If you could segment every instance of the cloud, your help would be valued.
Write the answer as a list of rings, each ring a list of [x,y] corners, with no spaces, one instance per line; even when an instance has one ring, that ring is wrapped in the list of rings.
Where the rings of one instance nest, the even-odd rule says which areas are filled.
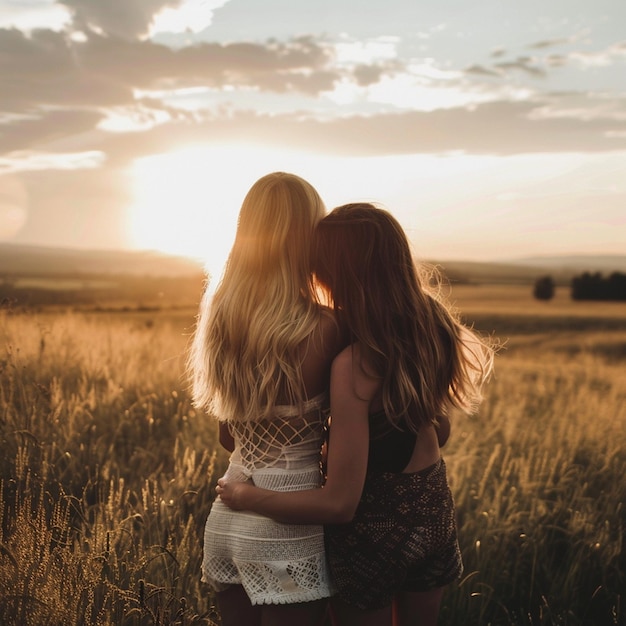
[[[571,43],[574,41],[574,38],[558,38],[560,39],[545,40],[539,41],[529,45],[528,47],[531,49],[543,49]]]
[[[536,65],[536,59],[528,57],[519,57],[514,61],[509,61],[496,63],[495,67],[502,70],[519,70],[529,75],[536,77],[543,77],[547,75],[544,69]]]
[[[546,57],[545,60],[547,66],[557,68],[566,66],[568,62],[567,56],[565,55],[551,54]]]
[[[587,68],[608,67],[618,63],[623,63],[626,59],[626,42],[618,42],[602,50],[585,52],[586,51],[579,51],[571,53],[568,57],[585,69]]]
[[[280,94],[297,92],[313,96],[332,88],[343,74],[331,68],[333,50],[304,36],[285,42],[216,44],[204,43],[176,50],[148,41],[131,41],[90,32],[84,41],[75,41],[66,33],[39,29],[28,34],[15,29],[0,29],[0,55],[11,59],[11,63],[0,63],[0,113],[0,142],[4,151],[29,149],[63,136],[84,133],[99,127],[107,128],[107,120],[124,109],[138,120],[163,119],[163,113],[175,120],[192,117],[191,113],[175,109],[154,98],[139,96],[159,89],[164,97],[183,88],[247,88]]]
[[[23,30],[31,30],[36,28],[40,28],[44,25],[48,28],[55,30],[61,30],[71,22],[71,17],[67,9],[51,0],[38,1],[22,2],[9,0],[8,5],[6,0],[0,4],[0,26],[5,27],[14,27]]]
[[[391,73],[389,65],[383,65],[373,64],[375,65],[358,64],[354,69],[353,73],[358,85],[363,87],[378,83],[384,75]]]
[[[105,160],[105,155],[99,152],[91,151],[80,153],[45,153],[25,151],[9,152],[0,158],[0,177],[18,172],[28,171],[93,169],[101,166]]]
[[[511,102],[503,102],[508,72],[520,72],[535,79],[547,76],[544,67],[559,67],[569,62],[596,64],[624,58],[626,47],[623,41],[595,54],[540,57],[521,56],[511,61],[500,60],[493,65],[471,64],[462,73],[411,60],[397,59],[397,40],[385,37],[358,51],[367,60],[347,62],[333,43],[304,36],[283,41],[215,43],[206,42],[174,48],[136,36],[164,6],[178,6],[179,0],[147,0],[121,3],[126,7],[118,16],[119,1],[95,4],[86,0],[63,0],[85,27],[81,40],[64,31],[38,30],[26,34],[16,29],[0,29],[0,53],[12,62],[0,64],[0,140],[5,151],[57,149],[73,153],[89,150],[114,151],[117,158],[130,158],[134,154],[196,140],[210,141],[249,136],[289,143],[293,137],[334,152],[357,153],[357,148],[369,153],[461,151],[510,155],[530,151],[586,149],[613,149],[622,145],[624,128],[618,117],[624,103],[614,98],[615,108],[601,107],[583,92],[576,106],[560,106],[558,95],[542,97],[520,84],[508,83]],[[253,111],[250,97],[277,97],[299,93],[301,110],[290,113],[261,114]],[[331,99],[320,105],[319,95],[331,92],[339,85],[354,90],[354,101],[332,112],[339,119],[319,121],[318,114],[328,116]],[[205,89],[205,95],[194,111],[174,107],[176,93]],[[128,16],[128,31],[120,35],[104,33],[122,32],[111,26]],[[376,100],[375,94],[385,89],[396,90],[389,100]],[[546,40],[532,44],[537,50],[566,40]],[[460,96],[442,101],[445,90]],[[435,103],[426,111],[416,110],[426,102]],[[396,112],[375,114],[376,107]],[[496,49],[491,56],[499,58],[505,51]],[[118,136],[127,131],[134,131],[129,138]],[[471,108],[459,105],[475,100]],[[355,113],[368,110],[368,116]]]
[[[49,110],[32,117],[23,117],[9,124],[0,125],[0,144],[2,148],[1,154],[14,151],[31,149],[43,146],[48,143],[63,140],[68,137],[91,132],[102,118],[102,114],[92,111],[76,109],[72,110]]]
[[[243,86],[280,92],[295,90],[316,94],[331,87],[342,75],[331,67],[332,49],[303,36],[286,42],[216,44],[204,43],[176,50],[147,41],[129,41],[90,32],[85,41],[73,41],[67,34],[46,30],[35,31],[29,36],[15,29],[2,29],[0,33],[0,51],[12,62],[0,65],[0,110],[16,112],[51,105],[107,107],[135,102],[134,90],[167,89],[203,86],[210,87]]]
[[[166,7],[158,13],[154,15],[151,25],[150,32],[150,37],[162,32],[173,33],[180,33],[189,32],[198,33],[210,26],[213,20],[214,14],[214,10],[221,7],[231,0],[183,0],[177,8]]]
[[[544,101],[533,102],[493,102],[472,107],[459,107],[442,110],[346,116],[339,119],[320,120],[303,112],[270,115],[247,111],[232,112],[228,118],[208,115],[192,124],[188,122],[164,124],[147,132],[128,135],[104,136],[96,148],[117,159],[167,151],[182,145],[251,142],[287,148],[306,146],[309,151],[339,155],[382,155],[420,153],[424,154],[461,153],[508,156],[518,154],[560,152],[596,152],[626,149],[626,121],[615,114],[584,119],[572,113],[556,115],[557,104]],[[620,102],[622,112],[626,111],[626,102]]]
[[[129,102],[133,99],[131,85],[111,75],[92,72],[86,67],[75,46],[65,34],[49,30],[37,30],[28,35],[15,29],[0,29],[0,53],[10,59],[10,63],[0,63],[0,110],[23,113],[53,106],[104,106]]]
[[[126,39],[136,39],[146,35],[149,31],[155,15],[165,8],[175,8],[182,4],[183,0],[110,0],[93,2],[93,0],[58,0],[60,4],[64,5],[71,11],[75,28],[79,30],[97,30],[104,33]]]
[[[486,76],[501,76],[501,73],[490,69],[485,67],[481,65],[471,65],[463,71],[468,74],[472,74]]]
[[[626,121],[599,119],[582,120],[578,118],[531,119],[537,104],[530,103],[493,102],[471,108],[459,108],[426,112],[411,112],[370,116],[356,116],[331,122],[319,123],[309,122],[304,124],[299,134],[309,147],[314,146],[319,150],[358,154],[441,153],[458,151],[467,153],[508,155],[524,153],[619,150],[626,150],[626,139],[618,137],[607,138],[606,133],[626,128]],[[268,140],[270,135],[284,141],[293,136],[297,129],[286,120],[274,120],[273,128],[266,119],[263,132]]]

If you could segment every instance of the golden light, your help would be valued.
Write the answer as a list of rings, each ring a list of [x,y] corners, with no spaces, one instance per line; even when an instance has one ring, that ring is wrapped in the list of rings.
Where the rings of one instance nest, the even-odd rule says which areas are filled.
[[[134,247],[190,257],[200,260],[214,279],[219,278],[234,238],[238,213],[244,197],[251,185],[260,177],[270,172],[279,170],[293,172],[315,183],[308,177],[315,169],[314,158],[303,153],[272,149],[259,146],[230,144],[219,147],[211,146],[193,146],[162,154],[145,157],[134,162],[132,173],[134,184],[134,203],[130,211],[128,229]]]
[[[238,213],[244,197],[251,185],[260,177],[272,171],[288,171],[303,177],[316,187],[328,209],[345,202],[368,201],[379,203],[391,210],[411,234],[412,227],[417,223],[420,231],[428,231],[433,222],[438,222],[442,213],[437,194],[450,186],[450,180],[469,179],[480,165],[469,167],[463,155],[442,157],[422,155],[397,155],[362,157],[321,155],[251,144],[232,144],[218,146],[196,145],[134,161],[133,171],[135,200],[129,216],[129,233],[135,247],[191,257],[200,260],[214,279],[210,284],[215,285],[220,276],[234,238]]]
[[[28,197],[25,185],[17,175],[11,173],[0,176],[0,241],[8,241],[12,240],[25,224],[28,216]]]
[[[483,249],[472,250],[473,239],[490,226],[486,220],[499,220],[503,210],[501,193],[523,192],[522,178],[525,162],[518,158],[519,168],[509,168],[508,175],[495,157],[455,154],[441,155],[329,156],[251,144],[231,144],[219,146],[196,145],[136,160],[133,170],[135,200],[129,215],[129,233],[135,247],[191,257],[202,261],[212,278],[210,289],[218,282],[234,238],[238,213],[245,194],[257,179],[272,171],[288,171],[305,178],[318,190],[328,209],[347,202],[364,201],[375,202],[389,209],[401,222],[420,256],[436,258],[456,258],[469,255],[482,259]],[[486,178],[500,180],[486,197],[483,183]],[[482,219],[477,219],[477,206],[489,209]],[[456,234],[448,226],[452,222],[457,225]]]

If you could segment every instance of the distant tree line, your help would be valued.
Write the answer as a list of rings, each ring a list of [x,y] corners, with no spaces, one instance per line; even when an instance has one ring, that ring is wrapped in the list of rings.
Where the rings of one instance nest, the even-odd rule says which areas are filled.
[[[600,273],[592,273],[586,272],[581,275],[573,278],[572,283],[572,299],[577,300],[596,300],[619,301],[626,301],[626,274],[615,272],[604,279]]]
[[[583,274],[573,277],[571,284],[571,297],[575,300],[620,301],[626,301],[626,274],[619,272],[613,272],[606,279],[598,272],[594,273],[584,272]],[[537,279],[534,286],[533,294],[536,299],[543,300],[551,300],[555,294],[555,282],[551,276],[547,275]]]

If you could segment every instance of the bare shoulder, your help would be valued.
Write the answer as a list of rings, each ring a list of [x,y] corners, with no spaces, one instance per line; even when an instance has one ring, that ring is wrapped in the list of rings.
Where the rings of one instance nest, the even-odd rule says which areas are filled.
[[[371,372],[366,362],[362,359],[358,344],[353,344],[344,348],[333,361],[331,372],[331,378],[336,384],[340,384],[346,388],[351,390],[360,400],[370,402],[379,390],[381,385],[381,380]]]
[[[320,322],[320,331],[322,348],[324,352],[330,353],[334,356],[347,344],[346,334],[342,329],[333,310],[327,307],[321,307]]]
[[[343,346],[341,335],[332,310],[321,308],[316,327],[312,333],[299,345],[299,350],[301,374],[308,397],[312,397],[328,389],[331,363]]]
[[[348,345],[341,350],[334,359],[332,366],[332,372],[335,374],[341,374],[343,375],[351,373],[353,368],[353,345]]]

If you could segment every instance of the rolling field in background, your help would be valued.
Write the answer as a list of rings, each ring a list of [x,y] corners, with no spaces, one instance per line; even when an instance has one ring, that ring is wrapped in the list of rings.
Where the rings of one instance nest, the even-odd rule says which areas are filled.
[[[17,309],[7,306],[0,313],[0,623],[8,625],[141,624],[220,624],[212,595],[199,582],[202,528],[227,457],[217,444],[216,423],[192,409],[184,380],[184,358],[196,311],[194,307],[107,310]],[[573,302],[563,286],[549,303],[534,300],[529,284],[470,284],[452,286],[450,298],[477,329],[496,336],[503,344],[480,414],[453,422],[452,438],[443,450],[456,500],[465,571],[462,580],[445,593],[440,625],[626,625],[626,304]]]

